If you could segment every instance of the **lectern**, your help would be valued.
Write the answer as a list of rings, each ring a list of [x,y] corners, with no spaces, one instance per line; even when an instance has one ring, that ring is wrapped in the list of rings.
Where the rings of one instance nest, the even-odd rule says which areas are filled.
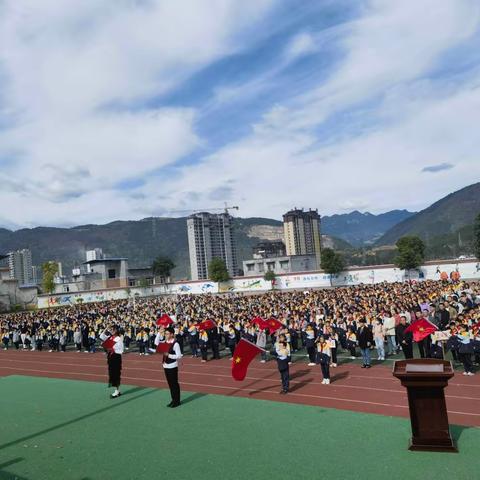
[[[458,452],[450,434],[444,389],[448,385],[448,380],[454,376],[454,372],[451,362],[443,360],[431,359],[408,359],[394,362],[393,375],[401,381],[402,386],[407,388],[412,434],[409,450]]]

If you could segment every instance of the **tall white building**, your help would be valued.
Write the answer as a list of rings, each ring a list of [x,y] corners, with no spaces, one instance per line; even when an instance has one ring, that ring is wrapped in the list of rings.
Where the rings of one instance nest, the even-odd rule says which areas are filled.
[[[8,253],[8,263],[10,274],[10,278],[18,280],[19,285],[32,285],[34,282],[32,264],[32,257],[30,249],[23,249]]]
[[[208,279],[208,266],[213,258],[221,258],[225,263],[230,276],[236,276],[238,273],[236,246],[234,235],[233,219],[228,213],[212,214],[205,212],[192,215],[187,219],[188,238],[191,272],[191,276],[192,280]]]
[[[287,256],[300,255],[305,255],[314,254],[316,257],[317,268],[320,269],[321,259],[321,249],[320,216],[316,210],[303,211],[305,210],[296,208],[283,215],[284,233]]]

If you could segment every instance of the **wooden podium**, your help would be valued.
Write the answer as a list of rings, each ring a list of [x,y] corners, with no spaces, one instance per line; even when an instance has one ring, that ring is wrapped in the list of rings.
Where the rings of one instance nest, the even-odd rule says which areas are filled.
[[[454,372],[451,362],[443,360],[431,359],[408,359],[394,362],[393,375],[401,381],[402,386],[407,388],[412,434],[409,450],[458,452],[450,434],[444,389],[448,385],[448,380],[454,376]]]

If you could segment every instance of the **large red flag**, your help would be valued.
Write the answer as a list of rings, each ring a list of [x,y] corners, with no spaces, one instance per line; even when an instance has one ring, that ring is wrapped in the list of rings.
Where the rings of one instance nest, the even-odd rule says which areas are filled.
[[[205,320],[198,325],[198,329],[201,330],[208,330],[213,329],[217,327],[217,324],[212,320]]]
[[[172,323],[173,325],[173,320],[166,314],[164,314],[156,321],[157,326],[169,327]]]
[[[251,324],[256,325],[262,330],[266,329],[268,326],[268,325],[265,321],[265,320],[260,317],[255,317],[251,322]]]
[[[413,332],[413,339],[416,343],[421,341],[437,330],[438,330],[436,326],[424,318],[422,318],[417,320],[410,324],[410,326],[405,329],[405,332]]]
[[[281,322],[273,318],[271,318],[265,321],[265,328],[268,328],[269,330],[270,335],[284,326]]]
[[[111,336],[105,340],[102,344],[102,347],[108,351],[110,352],[113,351],[113,348],[115,344],[114,337],[115,336]]]
[[[247,372],[248,367],[251,362],[256,355],[264,351],[263,349],[248,341],[243,338],[238,342],[233,355],[232,366],[232,376],[235,380],[240,381],[244,380]]]

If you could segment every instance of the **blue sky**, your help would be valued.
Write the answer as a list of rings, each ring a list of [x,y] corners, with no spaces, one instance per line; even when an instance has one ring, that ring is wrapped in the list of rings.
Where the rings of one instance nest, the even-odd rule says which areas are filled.
[[[475,0],[336,1],[244,0],[169,1],[165,0],[5,0],[0,3],[0,203],[0,226],[11,227],[96,223],[158,215],[181,215],[185,210],[221,206],[226,202],[241,206],[238,215],[278,218],[291,207],[318,208],[321,214],[343,213],[355,209],[377,213],[398,208],[420,210],[448,193],[480,180],[480,134],[480,5]]]

